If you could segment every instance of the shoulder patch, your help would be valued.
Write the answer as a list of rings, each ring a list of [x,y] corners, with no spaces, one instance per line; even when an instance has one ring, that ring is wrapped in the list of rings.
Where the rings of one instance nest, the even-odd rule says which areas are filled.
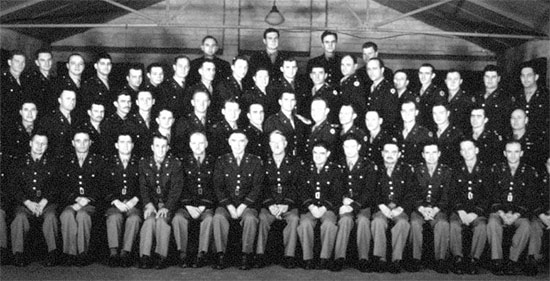
[[[355,81],[353,85],[356,87],[358,87],[360,85],[359,81]]]

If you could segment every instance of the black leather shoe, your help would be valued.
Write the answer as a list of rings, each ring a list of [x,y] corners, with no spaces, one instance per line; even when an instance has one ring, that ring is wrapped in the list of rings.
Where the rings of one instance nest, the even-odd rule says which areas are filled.
[[[225,268],[226,266],[226,264],[224,254],[223,252],[219,252],[217,256],[217,260],[213,268],[216,269],[220,270]]]
[[[108,266],[112,268],[120,266],[120,260],[118,256],[114,255],[113,255],[109,257],[108,262]]]
[[[145,255],[140,258],[139,268],[144,269],[148,269],[152,268],[152,261],[150,256],[146,255]]]
[[[319,262],[316,267],[317,270],[323,270],[328,269],[330,268],[329,261],[328,259],[321,258]]]
[[[242,257],[241,264],[239,268],[241,270],[248,270],[252,268],[252,255],[250,254],[244,254],[243,252]]]
[[[504,271],[504,264],[503,260],[499,259],[497,260],[493,260],[491,266],[491,270],[494,275],[501,276],[505,274]]]
[[[58,250],[54,250],[49,252],[46,259],[43,264],[46,267],[52,267],[58,265],[59,261],[59,252]]]
[[[7,265],[11,264],[12,259],[11,258],[10,252],[8,249],[4,248],[0,248],[0,265]]]
[[[178,262],[178,266],[181,268],[187,268],[189,267],[189,263],[188,258],[184,256],[180,256]]]
[[[478,263],[479,262],[474,259],[469,259],[471,260],[465,261],[465,263],[464,272],[469,275],[475,275],[479,274],[479,271],[477,267]]]
[[[523,268],[519,262],[515,262],[510,260],[507,265],[504,271],[504,274],[507,275],[521,275],[523,271]]]
[[[310,259],[308,260],[304,260],[304,269],[306,270],[310,270],[315,269],[315,264],[313,260],[314,259]]]
[[[393,274],[397,274],[401,272],[401,261],[395,261],[391,262],[388,262],[387,265],[387,271]]]
[[[455,274],[460,275],[464,274],[464,270],[465,266],[463,258],[459,256],[455,256],[453,259],[453,262],[449,270]]]
[[[66,255],[65,260],[65,266],[76,266],[77,264],[77,256],[75,255]]]
[[[343,258],[339,258],[335,260],[331,268],[330,269],[331,271],[338,272],[342,270],[345,262],[345,259]]]
[[[82,253],[77,256],[77,259],[76,266],[81,267],[88,266],[90,263],[90,258],[87,253]]]
[[[527,259],[524,267],[524,271],[525,275],[530,276],[536,276],[538,273],[538,265],[536,260],[533,255],[529,255]]]
[[[25,257],[23,253],[22,252],[18,252],[14,254],[14,265],[18,267],[23,267],[27,266],[27,262]]]
[[[268,265],[267,259],[266,258],[264,254],[259,254],[255,256],[254,268],[262,268]]]
[[[412,259],[407,263],[406,270],[409,272],[418,272],[422,269],[422,265],[420,260],[416,259]]]
[[[206,253],[202,251],[198,253],[195,262],[193,264],[193,268],[198,268],[202,267],[206,265]]]
[[[120,256],[120,266],[123,267],[127,268],[132,266],[133,264],[133,260],[131,256],[130,255]]]
[[[448,267],[445,261],[443,260],[438,260],[435,262],[435,266],[434,269],[437,273],[444,274],[448,274],[449,272]]]
[[[156,262],[155,269],[159,270],[164,269],[168,267],[168,261],[167,257],[160,257]]]
[[[357,269],[361,272],[366,272],[368,273],[373,272],[373,267],[372,263],[368,260],[364,259],[360,259],[357,265]]]
[[[284,267],[288,269],[292,269],[296,268],[296,261],[295,257],[285,256],[284,259],[284,264],[283,262]]]

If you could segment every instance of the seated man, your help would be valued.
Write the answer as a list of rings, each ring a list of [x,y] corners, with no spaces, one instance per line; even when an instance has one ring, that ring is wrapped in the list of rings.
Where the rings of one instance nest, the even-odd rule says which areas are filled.
[[[15,200],[18,206],[15,211],[15,218],[11,224],[11,233],[12,249],[14,256],[16,266],[26,266],[27,262],[24,249],[24,242],[27,235],[29,234],[30,226],[38,227],[37,221],[34,217],[39,218],[42,222],[42,230],[48,249],[48,258],[44,265],[47,266],[52,266],[56,265],[58,256],[58,249],[56,243],[58,236],[58,220],[56,215],[57,201],[59,195],[56,190],[57,186],[55,180],[58,167],[51,157],[45,155],[48,145],[48,139],[45,134],[38,132],[32,136],[30,143],[30,153],[19,159],[17,167],[14,171],[13,178],[12,187],[15,192]],[[32,250],[27,250],[27,254],[32,252]]]
[[[155,265],[155,269],[165,269],[168,265],[167,261],[169,238],[170,238],[171,228],[170,224],[172,215],[175,210],[177,201],[179,199],[183,186],[183,170],[181,162],[168,154],[168,141],[165,136],[155,135],[151,147],[153,155],[141,159],[139,165],[139,177],[141,196],[144,208],[144,222],[140,232],[140,268],[151,268],[153,265],[151,257],[151,249],[154,241],[156,244],[155,253],[159,255]]]
[[[101,190],[103,186],[103,181],[101,177],[104,168],[103,157],[88,152],[91,144],[90,136],[87,132],[76,130],[72,143],[76,152],[67,155],[63,160],[61,167],[63,176],[61,180],[65,186],[66,206],[60,216],[64,253],[68,254],[67,265],[73,265],[82,266],[86,265],[90,262],[88,254],[92,224],[92,217],[96,211],[96,206],[101,195]]]
[[[108,242],[110,253],[109,266],[114,267],[119,266],[128,267],[134,264],[131,257],[132,249],[135,240],[139,231],[139,226],[141,222],[141,210],[137,207],[140,200],[139,179],[139,161],[133,152],[134,145],[133,136],[129,133],[124,131],[120,133],[114,146],[117,150],[117,154],[110,157],[107,161],[105,175],[107,193],[106,200],[110,206],[106,212],[106,222]],[[122,241],[119,241],[122,236]]]
[[[258,238],[256,252],[258,257],[256,267],[262,267],[268,263],[264,255],[268,238],[268,234],[272,224],[277,220],[284,220],[286,225],[283,231],[283,241],[285,249],[283,265],[287,268],[296,268],[295,251],[297,240],[297,228],[299,219],[298,214],[298,180],[300,176],[300,168],[301,164],[297,158],[286,153],[287,142],[285,137],[280,131],[276,130],[270,134],[270,139],[271,155],[269,156],[265,165],[266,174],[264,182],[264,198],[260,215]]]
[[[184,172],[184,186],[179,204],[180,207],[176,213],[172,221],[177,248],[180,252],[180,267],[184,268],[190,266],[196,268],[204,266],[206,262],[206,258],[212,234],[212,229],[213,209],[215,205],[215,193],[213,187],[213,173],[215,161],[214,157],[206,153],[208,142],[204,132],[195,132],[190,135],[188,144],[193,154],[186,154],[182,160]],[[196,260],[193,259],[195,252],[192,257],[188,255],[188,243],[189,231],[199,232],[199,238],[196,256]],[[189,221],[196,221],[200,222],[200,229],[193,228],[189,228]]]
[[[244,270],[250,269],[252,265],[252,257],[258,222],[257,202],[264,176],[264,173],[261,159],[257,156],[244,152],[248,142],[247,138],[243,131],[239,130],[235,130],[229,136],[228,143],[231,148],[231,152],[221,156],[217,160],[214,172],[214,187],[218,201],[218,205],[213,220],[213,229],[215,245],[217,253],[217,262],[214,269],[222,269],[226,267],[225,259],[229,230],[229,218],[233,221],[238,221],[242,227],[242,262],[239,269]]]
[[[531,232],[529,240],[527,268],[526,269],[528,275],[536,275],[538,272],[537,267],[537,263],[542,257],[541,253],[543,232],[550,230],[550,209],[549,204],[550,170],[550,156],[545,162],[546,169],[545,173],[541,176],[539,192],[540,196],[539,204],[535,208],[531,222]]]
[[[304,267],[307,271],[314,268],[321,269],[326,269],[330,268],[329,261],[332,255],[338,228],[336,224],[337,218],[334,212],[339,203],[341,197],[342,183],[341,177],[343,172],[337,164],[327,161],[331,153],[326,143],[320,142],[313,145],[312,150],[313,160],[301,180],[301,202],[302,214],[300,218],[300,223],[297,229],[303,251]],[[320,262],[316,265],[314,261],[313,251],[314,243],[314,228],[319,220],[321,223],[321,245]]]

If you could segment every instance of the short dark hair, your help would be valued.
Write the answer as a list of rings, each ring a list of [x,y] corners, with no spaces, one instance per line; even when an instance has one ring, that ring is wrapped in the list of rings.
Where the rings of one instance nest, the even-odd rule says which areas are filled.
[[[316,147],[320,147],[324,148],[328,151],[331,151],[330,147],[327,142],[320,140],[322,141],[319,141],[315,142],[313,146],[312,145],[312,150]]]
[[[449,103],[445,101],[439,101],[435,103],[432,107],[432,109],[437,106],[442,106],[448,111],[450,110],[449,105]]]
[[[143,68],[141,64],[136,63],[132,63],[134,64],[131,64],[128,68],[126,73],[128,77],[130,73],[130,70],[141,70],[143,73]]]
[[[107,59],[111,61],[112,61],[112,57],[107,53],[105,52],[101,52],[97,54],[94,63],[98,63],[101,59]]]
[[[150,73],[153,67],[154,68],[159,67],[164,70],[163,65],[161,63],[156,62],[149,64],[147,67],[147,73]]]
[[[485,74],[487,72],[496,72],[498,76],[501,76],[502,74],[502,69],[499,67],[495,65],[490,64],[486,66],[485,66],[483,70],[483,74]]]
[[[120,132],[117,135],[117,139],[116,139],[118,143],[118,139],[122,136],[129,136],[131,139],[133,143],[134,141],[134,136],[131,132],[127,130],[124,130]]]
[[[128,90],[120,90],[122,91],[117,91],[113,96],[113,101],[118,101],[118,98],[121,96],[127,96],[132,97],[132,96]]]
[[[19,107],[20,111],[22,109],[24,104],[28,104],[31,103],[35,105],[36,108],[37,106],[37,104],[33,99],[27,98],[24,99],[19,102]]]
[[[409,75],[405,69],[399,69],[395,71],[393,75],[394,76],[398,73],[402,73],[406,75],[407,78],[407,80]]]
[[[210,35],[208,35],[204,37],[203,38],[201,42],[201,44],[204,44],[206,40],[210,39],[214,40],[217,45],[218,43],[218,42],[216,38]]]
[[[179,55],[175,57],[173,63],[175,64],[177,63],[179,59],[185,59],[190,63],[191,61],[189,57],[185,55]]]
[[[214,60],[210,59],[206,58],[208,59],[204,59],[200,65],[199,69],[200,68],[201,68],[203,67],[205,63],[210,63],[215,65],[215,64]]]
[[[380,68],[384,68],[385,66],[385,65],[382,59],[378,58],[379,57],[375,57],[370,59],[369,58],[368,62],[373,61],[378,61],[379,63]]]
[[[52,52],[50,48],[46,48],[42,47],[44,48],[40,48],[36,51],[35,51],[34,55],[35,59],[38,59],[39,54],[46,53],[50,54],[51,56],[52,54]]]
[[[537,69],[533,63],[529,62],[525,62],[520,65],[520,71],[526,68],[531,68],[536,76],[537,75],[539,74],[539,73]]]
[[[343,139],[342,144],[347,141],[350,140],[354,140],[359,144],[361,144],[361,139],[357,134],[353,133],[346,133],[343,137]]]
[[[268,28],[264,31],[263,36],[263,37],[265,40],[268,33],[273,33],[273,32],[277,33],[278,38],[280,35],[279,30],[274,28]]]
[[[401,104],[401,109],[404,104],[408,104],[411,103],[416,107],[414,108],[418,110],[418,105],[415,99],[411,98],[408,98],[404,100]]]
[[[247,57],[246,57],[242,55],[238,55],[234,57],[231,62],[231,65],[234,65],[238,60],[242,60],[248,63],[249,62]]]
[[[11,51],[10,52],[8,59],[9,60],[13,59],[14,57],[14,56],[18,55],[22,56],[26,58],[26,57],[25,53],[21,50],[17,49],[15,49]]]
[[[226,104],[230,103],[234,103],[238,105],[239,105],[239,109],[240,108],[240,104],[238,102],[235,98],[228,98],[230,99],[226,99],[223,103],[223,107],[221,108],[225,108],[226,106]]]
[[[278,97],[278,100],[280,100],[284,94],[290,94],[294,95],[295,99],[296,97],[296,93],[292,91],[281,91],[281,92]]]
[[[320,37],[322,42],[326,36],[334,35],[333,36],[335,37],[336,41],[338,41],[338,37],[337,33],[333,32],[334,31],[325,30],[321,35]]]
[[[347,54],[342,56],[341,61],[345,58],[348,57],[350,57],[355,65],[356,63],[357,65],[357,58],[354,56],[350,54]]]
[[[81,54],[77,53],[71,53],[67,58],[67,64],[73,56],[77,56],[80,57],[84,62],[84,58]]]
[[[269,74],[269,70],[268,68],[264,66],[259,66],[261,67],[256,68],[254,72],[254,75],[252,76],[258,75],[256,74],[260,71],[267,71]]]
[[[462,75],[458,69],[451,68],[453,69],[449,69],[446,74],[447,75],[451,73],[455,73],[455,72],[459,74],[460,78]]]
[[[378,51],[378,47],[377,44],[371,41],[367,41],[369,42],[365,42],[362,46],[362,49],[371,48],[373,48],[375,52]]]
[[[436,72],[435,71],[435,68],[432,64],[428,63],[423,63],[420,67],[420,68],[425,67],[430,67],[432,69],[432,73]]]
[[[327,71],[326,66],[323,64],[319,62],[320,63],[313,63],[310,67],[310,72],[315,68],[322,68],[326,73]]]

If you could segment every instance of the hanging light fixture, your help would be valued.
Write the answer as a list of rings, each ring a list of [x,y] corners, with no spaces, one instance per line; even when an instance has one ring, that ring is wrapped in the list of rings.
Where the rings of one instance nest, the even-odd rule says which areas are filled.
[[[265,20],[268,24],[273,25],[278,25],[282,24],[285,20],[284,16],[280,13],[276,5],[276,0],[274,0],[273,3],[273,5],[271,11],[266,15]]]

